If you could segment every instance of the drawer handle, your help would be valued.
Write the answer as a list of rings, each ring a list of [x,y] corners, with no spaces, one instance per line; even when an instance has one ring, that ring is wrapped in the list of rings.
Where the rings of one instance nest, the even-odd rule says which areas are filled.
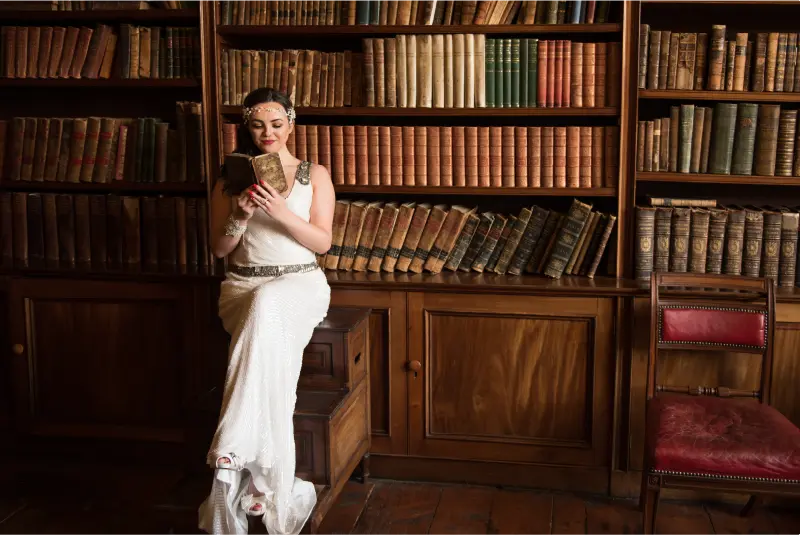
[[[24,346],[21,344],[13,344],[12,349],[13,353],[17,355],[22,355],[24,352]]]
[[[354,360],[354,364],[358,364],[361,358],[361,352],[360,352],[355,356]]]

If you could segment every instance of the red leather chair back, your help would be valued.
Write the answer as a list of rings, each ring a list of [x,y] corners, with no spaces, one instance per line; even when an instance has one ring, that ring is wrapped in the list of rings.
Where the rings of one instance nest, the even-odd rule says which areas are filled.
[[[656,384],[656,366],[659,350],[666,349],[748,352],[762,354],[761,390],[756,392],[698,387],[694,389],[687,387],[686,393],[752,396],[759,397],[763,403],[768,397],[768,380],[771,370],[772,346],[774,318],[774,281],[770,279],[717,275],[657,272],[651,275],[651,341],[647,396],[651,399],[661,387]],[[684,390],[669,388],[672,393]]]

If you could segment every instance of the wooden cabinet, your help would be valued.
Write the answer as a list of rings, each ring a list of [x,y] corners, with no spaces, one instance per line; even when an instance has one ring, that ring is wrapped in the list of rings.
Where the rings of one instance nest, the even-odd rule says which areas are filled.
[[[18,437],[125,439],[133,441],[179,443],[185,440],[183,410],[192,387],[191,358],[200,352],[202,324],[194,315],[207,313],[207,308],[195,303],[193,287],[189,284],[145,283],[30,278],[11,280],[8,302],[10,333],[9,367],[13,386],[14,425]]]
[[[466,294],[412,293],[409,297],[409,353],[412,370],[409,374],[409,426],[411,455],[453,459],[590,466],[607,466],[610,444],[610,411],[612,384],[613,335],[612,299],[484,295],[479,299]]]

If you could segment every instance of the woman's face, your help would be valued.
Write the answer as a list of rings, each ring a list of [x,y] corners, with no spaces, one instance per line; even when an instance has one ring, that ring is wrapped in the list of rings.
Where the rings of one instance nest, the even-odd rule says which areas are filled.
[[[248,127],[254,143],[263,153],[277,153],[285,146],[288,138],[292,131],[293,127],[290,123],[285,110],[282,105],[276,102],[260,103],[255,106],[256,110],[251,116],[248,122]]]

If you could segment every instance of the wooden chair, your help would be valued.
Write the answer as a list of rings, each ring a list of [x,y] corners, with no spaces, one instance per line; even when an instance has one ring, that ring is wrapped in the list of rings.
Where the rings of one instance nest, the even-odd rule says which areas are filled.
[[[775,317],[774,283],[770,279],[698,274],[653,273],[651,280],[651,311],[650,348],[647,383],[645,456],[640,501],[643,514],[644,533],[654,533],[659,496],[662,489],[712,490],[748,493],[751,497],[741,514],[748,514],[760,495],[800,495],[800,429],[768,404]],[[683,351],[730,351],[761,354],[762,358],[760,389],[755,391],[738,390],[721,386],[679,386],[659,384],[657,380],[657,360],[660,350],[679,349]]]

